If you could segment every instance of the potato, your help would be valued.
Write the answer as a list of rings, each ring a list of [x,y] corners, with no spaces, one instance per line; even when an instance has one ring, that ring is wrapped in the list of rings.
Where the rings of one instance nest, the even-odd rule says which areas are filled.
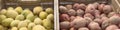
[[[76,17],[75,16],[71,16],[70,18],[70,22],[74,20]]]
[[[67,10],[72,9],[72,5],[66,5],[66,8],[69,9]]]
[[[107,15],[106,14],[102,14],[100,15],[102,19],[102,17],[107,17]]]
[[[88,17],[84,17],[84,18],[87,22],[87,26],[91,21],[92,23],[92,19]]]
[[[94,19],[94,16],[89,13],[84,14],[84,17],[88,17],[92,19]]]
[[[75,29],[77,29],[81,27],[85,27],[87,23],[87,21],[83,18],[78,17],[80,18],[75,18],[71,23],[71,27],[75,27]]]
[[[85,13],[89,13],[93,14],[94,12],[94,10],[96,10],[93,4],[88,4],[88,5],[85,10]]]
[[[71,27],[70,30],[77,30],[73,27]]]
[[[119,29],[120,28],[120,24],[118,24]]]
[[[90,30],[88,28],[84,27],[80,28],[77,30]]]
[[[76,3],[73,5],[73,9],[78,10],[80,8],[80,4],[78,3]]]
[[[104,30],[111,30],[120,29],[115,25],[111,25],[109,26]]]
[[[99,19],[101,18],[97,18],[93,20],[95,21],[93,22],[97,22],[98,24],[102,24],[103,20]]]
[[[113,12],[110,12],[108,15],[108,17],[111,17],[117,13]]]
[[[112,7],[109,5],[105,5],[103,8],[103,13],[106,13],[107,14],[112,11]]]
[[[95,18],[100,18],[100,13],[102,13],[98,10],[95,10],[94,13]]]
[[[101,4],[98,6],[98,10],[102,12],[103,12],[103,8],[105,5],[106,4]]]
[[[70,27],[70,22],[66,21],[62,21],[64,22],[60,22],[60,29],[69,29]]]
[[[98,2],[94,2],[93,4],[96,9],[98,8],[99,4]]]
[[[108,21],[110,20],[106,20],[102,22],[101,27],[103,30],[110,25],[112,24]]]
[[[116,25],[120,23],[120,17],[117,15],[113,15],[113,16],[109,18],[110,23],[112,24],[116,24]]]
[[[86,8],[86,5],[82,3],[82,4],[79,5],[79,8],[83,10],[87,9]]]
[[[84,11],[80,9],[78,10],[77,10],[76,14],[77,16],[81,16],[81,18],[84,14]]]
[[[110,19],[107,17],[102,17],[101,20],[104,21]]]
[[[71,16],[75,16],[76,15],[76,11],[72,9],[71,8],[68,12],[69,15]]]
[[[63,30],[68,30],[66,29],[60,29]]]
[[[70,20],[69,17],[70,19],[69,15],[65,14],[61,14],[60,17],[60,21],[69,21]]]
[[[62,6],[60,6],[59,9],[60,13],[67,13],[68,9],[66,7]]]
[[[114,29],[116,30],[120,30],[120,29]]]
[[[74,19],[79,19],[84,17],[76,16],[77,17]]]
[[[90,24],[88,26],[89,29],[92,30],[102,30],[98,23],[94,22],[90,22]]]

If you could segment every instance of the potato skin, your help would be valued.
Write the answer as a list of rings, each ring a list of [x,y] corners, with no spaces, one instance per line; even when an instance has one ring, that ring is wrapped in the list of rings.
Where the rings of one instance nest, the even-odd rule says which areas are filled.
[[[71,5],[66,5],[66,7],[69,11],[70,8],[71,10],[73,6]]]
[[[78,3],[76,3],[73,5],[73,9],[78,10],[80,8],[80,4]]]
[[[109,18],[109,20],[111,24],[116,24],[117,26],[120,22],[120,17],[117,15],[113,15],[113,16]]]
[[[71,27],[70,30],[77,30],[73,27]]]
[[[89,29],[92,30],[102,30],[98,23],[94,22],[90,22],[90,24],[88,26]]]
[[[76,11],[74,9],[70,9],[67,13],[69,14],[67,15],[74,16],[76,15]]]
[[[102,22],[106,20],[110,20],[109,19],[108,17],[101,17]]]
[[[120,30],[120,29],[114,29],[116,30]]]
[[[77,17],[79,18],[75,18],[74,21],[71,22],[71,26],[74,27],[76,28],[74,29],[77,29],[81,27],[85,27],[87,23],[87,21],[83,18]]]
[[[108,15],[108,17],[113,17],[111,16],[116,15],[116,13],[114,12],[110,12]]]
[[[99,19],[101,18],[98,18],[94,19],[94,22],[96,22],[100,24],[101,25],[103,21],[104,20]]]
[[[63,30],[68,30],[66,29],[60,29]]]
[[[85,21],[86,20],[88,26],[89,24],[89,23],[93,21],[92,19],[88,17],[84,17]]]
[[[63,6],[59,6],[59,12],[62,13],[67,13],[68,9],[67,8]]]
[[[118,24],[119,29],[120,28],[120,24]]]
[[[109,5],[105,5],[103,8],[103,13],[107,14],[111,12],[112,11],[112,7]]]
[[[70,18],[70,22],[74,20],[76,17],[75,16],[71,16]]]
[[[88,17],[92,19],[94,19],[94,16],[92,14],[88,13],[86,13],[85,15],[84,13],[84,17]]]
[[[82,3],[83,4],[78,5],[80,6],[80,9],[85,10],[86,9],[86,5]]]
[[[78,30],[90,30],[86,27],[81,27],[83,28],[79,28]]]
[[[93,4],[96,9],[98,8],[99,4],[98,2],[94,2]]]
[[[93,4],[88,4],[88,5],[85,10],[85,13],[89,13],[94,14],[94,10],[96,10]]]
[[[70,27],[70,22],[66,21],[62,21],[64,22],[60,22],[60,29],[69,29]]]
[[[76,14],[77,16],[81,16],[81,18],[84,14],[84,11],[80,9],[78,10],[77,10]]]
[[[101,4],[98,6],[98,10],[102,12],[103,12],[103,8],[105,5],[106,4]]]
[[[60,21],[69,21],[70,19],[69,20],[69,15],[67,14],[61,14],[60,17]]]
[[[102,22],[101,26],[102,30],[106,30],[104,29],[109,26],[110,25],[111,25],[108,20],[106,20]]]
[[[100,15],[101,19],[103,17],[107,17],[107,15],[103,13],[103,14]]]
[[[120,29],[115,25],[111,25],[109,26],[104,30],[111,30]]]
[[[101,12],[99,10],[95,10],[93,16],[94,14],[95,18],[100,18],[100,16]]]

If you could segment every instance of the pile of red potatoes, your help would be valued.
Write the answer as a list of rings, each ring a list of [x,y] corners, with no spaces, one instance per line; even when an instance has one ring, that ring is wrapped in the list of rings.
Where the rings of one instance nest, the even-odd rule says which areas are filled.
[[[60,25],[60,30],[120,30],[120,14],[119,14],[115,12],[113,12],[112,6],[108,4],[95,2],[93,3],[87,4],[81,3],[77,3],[65,5],[60,5],[59,8],[59,15],[60,13],[59,17]]]

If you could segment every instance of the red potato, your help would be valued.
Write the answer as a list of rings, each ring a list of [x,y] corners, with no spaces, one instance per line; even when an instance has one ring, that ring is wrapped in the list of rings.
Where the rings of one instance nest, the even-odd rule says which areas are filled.
[[[70,27],[70,22],[66,21],[62,21],[64,22],[60,22],[60,29],[69,29]]]
[[[92,19],[94,19],[94,16],[89,13],[84,14],[84,17],[88,17]]]
[[[108,17],[113,17],[111,16],[116,15],[116,13],[114,12],[110,12],[108,15]]]
[[[101,17],[102,22],[106,20],[110,20],[109,19],[108,17]]]
[[[67,14],[61,14],[60,17],[60,21],[69,21],[70,19],[69,15]]]
[[[76,11],[72,9],[71,8],[68,12],[68,15],[73,16],[77,15],[76,14]]]
[[[101,12],[99,10],[95,10],[94,13],[94,15],[98,14],[99,16]]]
[[[84,18],[87,22],[87,26],[91,21],[92,23],[92,19],[88,17],[84,17]]]
[[[72,9],[72,5],[66,5],[66,8],[69,9],[67,10]]]
[[[116,30],[120,30],[120,29],[114,29]]]
[[[119,29],[120,28],[120,24],[118,24]]]
[[[102,17],[107,17],[107,15],[106,14],[102,14],[100,15],[102,19]]]
[[[102,29],[104,29],[108,26],[112,24],[116,24],[116,25],[120,23],[120,18],[119,20],[120,17],[116,15],[115,15],[111,17],[110,18],[103,21],[102,25]]]
[[[81,27],[83,28],[79,28],[78,30],[90,30],[86,27]]]
[[[88,26],[89,29],[92,30],[102,30],[98,23],[94,22],[90,22],[90,24]]]
[[[115,25],[111,25],[109,26],[104,30],[111,30],[120,29]]]
[[[106,4],[101,4],[98,6],[98,10],[102,12],[103,12],[103,8],[105,5]]]
[[[120,23],[120,17],[117,15],[113,15],[113,16],[109,18],[110,23],[112,24],[116,24],[116,25]]]
[[[60,29],[63,30],[68,30],[66,29]]]
[[[99,14],[97,14],[93,17],[97,18],[101,18]]]
[[[68,9],[66,7],[62,6],[60,6],[59,9],[60,13],[67,13]]]
[[[73,9],[78,10],[80,7],[79,3],[75,3],[73,6]]]
[[[110,20],[106,20],[102,22],[101,27],[103,30],[110,25],[111,25],[109,21]]]
[[[71,16],[70,18],[70,22],[74,20],[76,17],[75,16]]]
[[[76,14],[78,15],[76,16],[81,16],[81,18],[84,14],[84,11],[80,9],[78,10],[77,10]]]
[[[100,18],[100,11],[99,10],[95,10],[94,13],[95,18]]]
[[[83,4],[78,5],[80,6],[80,9],[85,10],[86,9],[86,5],[82,3]]]
[[[84,17],[76,16],[77,17],[74,19],[79,19]]]
[[[94,3],[93,4],[96,9],[97,9],[99,5],[99,4],[100,3],[96,2]]]
[[[93,20],[95,21],[93,22],[96,22],[100,24],[102,24],[103,20],[99,19],[101,18],[97,18]]]
[[[88,6],[86,8],[85,13],[89,13],[94,14],[94,10],[96,10],[93,4],[88,4]]]
[[[85,27],[87,22],[84,18],[82,18],[78,17],[80,18],[75,18],[74,21],[71,22],[71,27],[75,27],[75,29],[77,29],[81,27]]]
[[[77,30],[73,27],[71,27],[70,30]]]
[[[103,8],[103,13],[107,14],[111,12],[112,11],[112,7],[109,5],[105,5]]]

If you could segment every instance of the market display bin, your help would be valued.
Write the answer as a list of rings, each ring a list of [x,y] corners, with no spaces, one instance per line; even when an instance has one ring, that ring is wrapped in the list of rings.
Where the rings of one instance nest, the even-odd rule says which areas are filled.
[[[80,4],[83,3],[87,5],[87,4],[94,3],[94,2],[97,2],[101,4],[101,3],[108,4],[108,5],[111,5],[111,7],[112,7],[113,11],[115,11],[116,12],[118,9],[120,9],[119,5],[118,5],[119,3],[115,1],[119,1],[119,0],[59,0],[59,6],[58,7],[57,13],[58,15],[57,15],[57,22],[58,23],[57,25],[58,27],[57,30],[62,30],[60,29],[61,26],[60,26],[60,16],[61,16],[59,7],[60,8],[60,5],[62,7],[62,6],[65,6],[66,7],[66,5],[72,5],[73,6],[75,3],[79,3]],[[66,25],[68,22],[66,22]],[[67,16],[67,15],[64,15]],[[63,14],[65,14],[63,13]],[[117,9],[117,10],[116,9]],[[67,21],[67,20],[66,20]],[[64,22],[65,23],[65,22]],[[65,30],[65,29],[64,30]]]
[[[120,0],[112,0],[112,5],[115,12],[120,13]]]
[[[16,7],[22,7],[23,10],[24,11],[24,9],[27,9],[28,10],[29,9],[32,13],[34,8],[38,6],[38,7],[42,7],[43,8],[43,10],[45,12],[47,8],[53,8],[51,10],[53,10],[53,13],[50,14],[53,14],[54,17],[53,17],[54,18],[53,21],[51,23],[53,23],[52,25],[54,26],[51,28],[51,30],[54,30],[54,27],[55,27],[54,25],[55,25],[54,23],[55,23],[55,18],[54,17],[57,17],[54,14],[55,11],[54,11],[54,0],[0,0],[0,13],[2,11],[2,9],[6,9],[7,10],[8,7],[13,7],[15,9]],[[33,13],[34,17],[36,16],[39,17],[38,13],[37,15]],[[5,30],[11,29],[11,26],[7,26],[8,29]],[[28,17],[25,17],[25,19]],[[13,19],[16,19],[16,18],[13,18]],[[9,18],[8,16],[7,18]],[[32,19],[32,17],[30,19]],[[43,20],[43,19],[40,19]],[[1,23],[0,24],[1,25]],[[39,8],[38,8],[39,9]],[[38,10],[39,11],[39,10]],[[48,13],[47,13],[48,14]],[[1,17],[1,16],[0,16]],[[46,16],[47,17],[47,16]],[[1,19],[0,19],[1,20]],[[42,21],[41,21],[42,22]],[[22,24],[21,24],[22,25]],[[42,25],[43,26],[43,25]],[[49,25],[48,25],[49,26]],[[5,27],[6,27],[6,26]],[[46,28],[46,27],[45,27]],[[18,28],[19,29],[19,28]],[[38,28],[39,29],[39,28]],[[53,29],[52,29],[53,28]],[[48,30],[48,29],[47,30]]]

